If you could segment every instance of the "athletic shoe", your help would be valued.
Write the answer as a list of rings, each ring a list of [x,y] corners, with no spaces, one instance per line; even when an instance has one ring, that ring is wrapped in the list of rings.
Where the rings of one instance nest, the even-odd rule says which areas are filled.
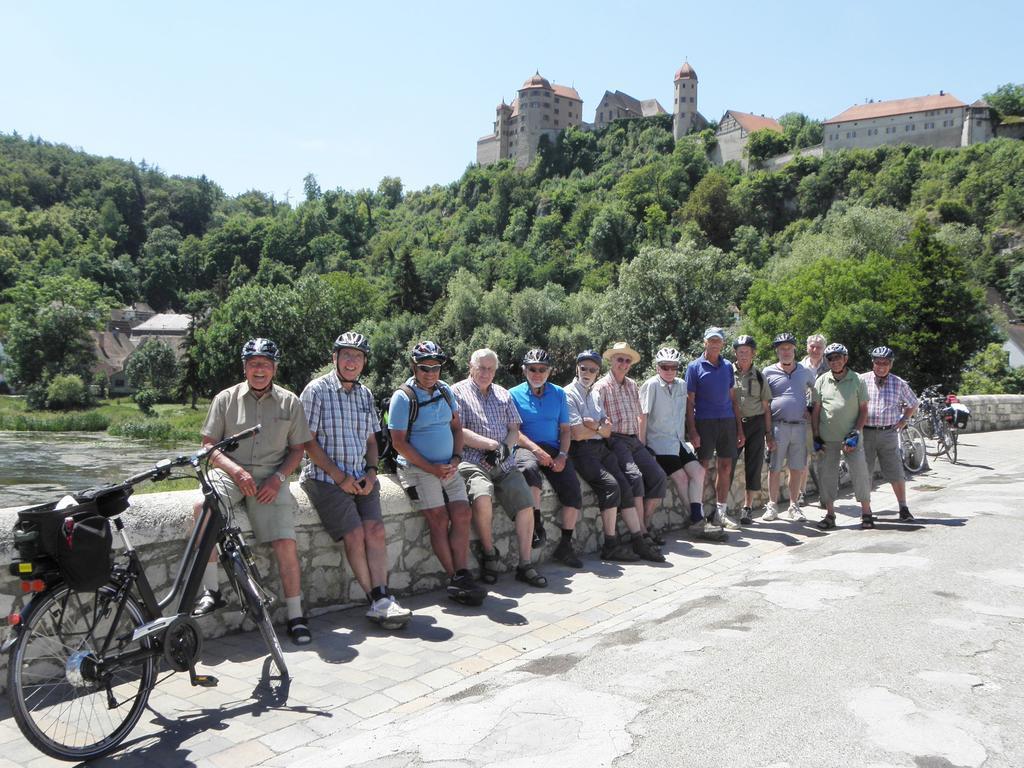
[[[691,524],[688,529],[691,535],[697,538],[717,542],[726,541],[728,536],[722,528],[710,525],[703,519]]]
[[[640,558],[629,544],[617,537],[614,543],[610,543],[606,536],[601,549],[601,560],[621,562],[637,562]]]
[[[902,506],[904,507],[900,507],[899,514],[899,520],[904,521],[911,521],[915,519],[908,507]]]
[[[802,512],[801,508],[795,503],[791,503],[789,507],[789,511],[792,516],[792,519],[798,522],[806,522],[806,518]]]
[[[220,591],[206,588],[197,600],[192,611],[192,616],[197,618],[207,615],[220,608],[226,606],[226,601],[223,599]]]
[[[405,626],[410,620],[413,612],[402,607],[391,595],[374,600],[365,616],[371,621],[378,624],[387,629],[397,629]]]
[[[633,551],[640,559],[652,562],[665,562],[665,558],[652,540],[645,536],[638,533],[633,535],[632,545]]]
[[[797,521],[799,518],[799,508],[792,504],[791,503],[788,507],[779,513],[779,519],[786,521]]]
[[[761,520],[765,522],[776,521],[779,517],[778,507],[776,503],[771,501],[766,504],[764,512],[762,515]]]
[[[735,513],[726,512],[722,517],[721,523],[721,527],[727,530],[731,530],[735,531],[741,528],[738,518]]]
[[[748,506],[744,506],[741,510],[740,517],[739,521],[741,525],[749,525],[753,523],[752,514],[752,509]]]
[[[571,539],[561,539],[552,554],[553,558],[566,565],[573,568],[582,568],[583,564],[573,546]]]
[[[448,597],[454,601],[465,605],[480,606],[487,595],[487,590],[479,586],[468,569],[462,569],[450,578],[447,590]]]
[[[805,492],[801,491],[797,499],[797,505],[803,507],[806,503],[805,496]]]

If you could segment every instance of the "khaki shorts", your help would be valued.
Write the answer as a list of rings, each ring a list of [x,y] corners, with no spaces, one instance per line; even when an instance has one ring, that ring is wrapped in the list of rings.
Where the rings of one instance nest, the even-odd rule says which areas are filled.
[[[872,477],[876,458],[881,467],[882,475],[887,483],[905,482],[906,477],[899,450],[898,435],[894,429],[882,430],[865,428],[862,434],[862,438],[869,477]]]
[[[519,511],[526,508],[533,509],[534,502],[533,495],[522,473],[517,469],[513,468],[506,472],[495,469],[490,472],[471,462],[462,462],[459,466],[459,472],[467,485],[469,498],[471,502],[482,496],[489,496],[497,499],[510,518],[514,519]]]
[[[344,491],[335,484],[306,478],[300,484],[318,514],[325,529],[334,541],[340,541],[348,534],[360,528],[367,522],[382,522],[382,514],[380,502],[380,483],[376,481],[371,492],[367,495],[353,495]]]
[[[282,484],[275,500],[269,504],[260,503],[255,496],[244,497],[241,491],[228,474],[219,469],[214,469],[208,474],[211,484],[221,497],[229,502],[236,514],[241,511],[243,499],[246,514],[253,531],[254,537],[258,543],[264,544],[283,539],[295,540],[294,517],[299,508],[290,490],[290,481]],[[266,478],[255,478],[257,486]]]
[[[398,479],[416,511],[445,507],[448,502],[468,501],[465,483],[459,473],[444,481],[418,467],[398,465]]]

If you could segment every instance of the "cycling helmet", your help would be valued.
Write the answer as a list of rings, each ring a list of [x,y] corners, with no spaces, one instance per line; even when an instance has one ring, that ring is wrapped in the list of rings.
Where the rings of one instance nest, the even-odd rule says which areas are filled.
[[[777,347],[782,344],[787,343],[793,344],[795,347],[797,343],[795,337],[792,333],[784,332],[775,336],[772,343],[773,348]]]
[[[828,359],[830,355],[836,354],[840,354],[847,357],[849,354],[848,349],[843,344],[837,343],[830,343],[824,350],[823,354],[826,359]]]
[[[666,347],[658,350],[654,360],[655,364],[668,363],[673,363],[679,365],[681,362],[681,354],[677,349],[670,347]]]
[[[741,335],[734,340],[732,346],[735,349],[741,346],[749,346],[752,350],[756,350],[757,346],[756,341],[751,335]]]
[[[427,359],[435,359],[442,363],[447,361],[448,357],[437,343],[428,340],[419,342],[410,352],[410,357],[414,363]]]
[[[548,366],[552,365],[551,357],[546,350],[539,348],[534,348],[525,353],[522,359],[522,365],[538,364]]]
[[[871,350],[870,355],[871,359],[883,359],[894,360],[895,354],[891,348],[884,346],[879,346]]]
[[[577,355],[576,361],[577,365],[586,360],[597,363],[600,367],[602,363],[602,357],[595,349],[587,349]]]
[[[259,356],[266,357],[276,362],[280,359],[280,351],[277,345],[272,340],[265,338],[251,338],[243,346],[241,352],[241,359],[244,361],[252,357]]]
[[[368,339],[360,333],[353,331],[347,331],[335,339],[333,347],[333,352],[343,348],[355,349],[364,353],[368,357],[370,353],[370,345]]]

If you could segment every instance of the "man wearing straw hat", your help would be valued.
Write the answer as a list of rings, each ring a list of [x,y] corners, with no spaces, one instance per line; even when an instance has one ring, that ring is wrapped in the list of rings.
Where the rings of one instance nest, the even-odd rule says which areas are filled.
[[[631,498],[624,496],[621,501],[623,507],[634,505],[641,524],[641,533],[658,546],[664,542],[658,533],[650,530],[651,520],[667,491],[667,477],[652,453],[640,439],[640,421],[642,414],[637,383],[627,375],[631,366],[640,361],[640,354],[624,341],[618,341],[604,351],[603,357],[610,365],[609,372],[596,383],[594,389],[612,424],[612,433],[609,444],[630,484]]]

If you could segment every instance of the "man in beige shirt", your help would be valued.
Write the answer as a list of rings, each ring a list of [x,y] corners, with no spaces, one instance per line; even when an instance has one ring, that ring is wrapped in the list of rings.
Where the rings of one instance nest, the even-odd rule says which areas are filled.
[[[287,607],[289,636],[297,645],[311,642],[308,623],[302,612],[300,570],[295,539],[294,515],[299,510],[286,478],[299,467],[306,444],[313,440],[301,402],[295,394],[273,383],[280,354],[276,344],[269,339],[257,338],[246,341],[241,354],[245,381],[222,391],[214,398],[202,430],[202,445],[212,445],[224,438],[258,424],[262,425],[261,431],[250,440],[244,441],[232,452],[217,451],[210,458],[215,467],[210,478],[220,495],[233,506],[244,500],[248,518],[258,543],[271,545],[277,561]],[[204,574],[204,591],[197,602],[192,615],[202,616],[225,604],[219,593],[215,555]],[[202,502],[196,505],[197,516],[202,508]]]

